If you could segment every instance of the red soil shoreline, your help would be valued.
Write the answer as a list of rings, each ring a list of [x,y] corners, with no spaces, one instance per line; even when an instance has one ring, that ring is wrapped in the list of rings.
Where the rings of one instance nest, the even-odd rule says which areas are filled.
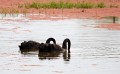
[[[39,19],[37,20],[42,19],[79,19],[83,18],[81,19],[86,18],[93,18],[97,19],[95,18],[99,19],[103,17],[113,16],[120,17],[120,8],[93,8],[91,9],[62,9],[64,10],[60,9],[43,9],[37,10],[33,9],[32,11],[32,9],[28,11],[30,12],[27,12],[34,15],[29,15],[26,16],[32,19]],[[39,15],[39,14],[45,14],[43,17],[43,15]],[[56,17],[57,18],[52,18],[52,17]],[[38,14],[38,15],[36,15],[33,14]]]
[[[0,0],[0,12],[2,8],[5,8],[9,10],[9,9],[13,8],[19,10],[19,13],[21,13],[27,14],[27,17],[31,19],[37,19],[35,20],[45,19],[43,20],[48,19],[67,19],[65,18],[69,19],[74,18],[72,19],[87,18],[98,18],[110,16],[115,16],[120,17],[120,0],[61,0],[63,1],[78,2],[78,1],[81,2],[94,2],[92,3],[104,2],[105,5],[109,6],[111,4],[116,5],[119,7],[117,8],[107,8],[109,7],[104,8],[100,8],[84,9],[62,9],[64,10],[60,9],[38,9],[40,10],[36,9],[25,9],[27,11],[24,13],[24,9],[25,8],[18,8],[18,6],[16,5],[20,4],[31,3],[35,1],[38,2],[42,2],[57,1],[61,1],[59,0],[10,0],[12,1],[6,0]],[[40,15],[33,15],[35,14],[40,14]],[[45,14],[45,16],[41,15],[42,14]],[[28,15],[29,14],[34,14],[32,15]]]

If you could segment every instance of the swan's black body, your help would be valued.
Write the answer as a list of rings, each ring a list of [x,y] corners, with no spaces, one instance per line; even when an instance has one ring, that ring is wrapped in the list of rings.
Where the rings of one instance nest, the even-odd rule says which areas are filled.
[[[71,44],[70,39],[66,38],[63,42],[63,43],[62,47],[57,44],[56,43],[55,39],[54,38],[50,38],[45,42],[47,43],[41,43],[39,47],[39,52],[51,52],[55,51],[59,52],[57,51],[61,52],[66,51],[68,49],[68,53],[70,53],[70,48]],[[53,44],[50,43],[50,41],[53,41]],[[68,43],[68,47],[67,46]]]
[[[25,41],[20,44],[22,45],[19,45],[20,51],[25,52],[34,51],[38,50],[38,48],[40,44],[40,43],[33,41]]]
[[[26,41],[22,42],[20,46],[19,47],[21,52],[27,52],[39,50],[39,52],[60,52],[67,51],[67,49],[69,54],[70,52],[70,48],[71,44],[70,39],[66,38],[63,42],[62,47],[57,44],[56,45],[56,40],[53,38],[48,38],[46,41],[46,43],[40,43],[33,41]],[[53,44],[52,44],[49,42],[53,41]]]

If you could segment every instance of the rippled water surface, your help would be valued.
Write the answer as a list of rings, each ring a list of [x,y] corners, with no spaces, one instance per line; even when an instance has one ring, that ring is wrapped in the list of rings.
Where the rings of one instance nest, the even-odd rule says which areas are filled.
[[[108,24],[113,23],[112,19],[108,18],[100,19],[75,19],[55,20],[31,20],[27,18],[20,14],[20,15],[12,17],[11,16],[1,17],[0,20],[0,70],[1,74],[9,74],[7,73],[14,74],[34,74],[41,74],[39,73],[46,74],[74,74],[103,74],[119,74],[120,72],[120,30],[115,30],[104,28],[98,28],[94,27],[97,26],[101,24]],[[40,42],[45,42],[48,37],[54,37],[59,45],[62,45],[63,40],[66,38],[70,38],[72,44],[71,48],[71,52],[70,54],[64,53],[59,54],[54,57],[45,57],[41,58],[41,56],[38,56],[38,52],[34,52],[23,54],[19,51],[19,47],[18,46],[22,41],[27,40],[32,40]],[[117,22],[119,25],[120,21],[119,18],[117,18]]]

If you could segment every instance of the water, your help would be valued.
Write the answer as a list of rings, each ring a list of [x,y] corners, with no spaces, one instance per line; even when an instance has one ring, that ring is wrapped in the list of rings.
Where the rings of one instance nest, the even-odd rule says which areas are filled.
[[[95,28],[95,26],[97,26],[101,24],[108,24],[113,23],[112,19],[108,18],[100,19],[75,19],[55,20],[31,20],[28,18],[24,17],[24,15],[20,14],[20,15],[13,17],[9,16],[3,17],[1,17],[0,22],[0,72],[3,74],[9,74],[7,73],[14,74],[29,74],[33,74],[33,73],[37,74],[41,73],[46,74],[74,74],[72,73],[79,74],[114,74],[119,74],[120,72],[119,67],[120,69],[120,30],[110,30],[106,28]],[[71,39],[72,46],[71,47],[71,53],[69,54],[62,53],[58,54],[54,57],[44,57],[41,59],[39,55],[38,57],[38,52],[34,52],[23,54],[20,53],[18,45],[20,45],[21,42],[25,40],[32,40],[40,42],[45,42],[48,37],[54,37],[59,45],[62,45],[63,39],[67,38]],[[119,17],[116,22],[119,24],[120,20],[119,21]]]

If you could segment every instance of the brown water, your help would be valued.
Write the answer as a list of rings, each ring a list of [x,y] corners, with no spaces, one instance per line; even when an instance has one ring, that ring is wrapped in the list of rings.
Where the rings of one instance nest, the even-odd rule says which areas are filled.
[[[4,17],[1,17],[0,24],[0,70],[1,74],[9,74],[7,73],[14,74],[34,74],[41,74],[39,73],[46,74],[74,74],[103,74],[119,74],[120,72],[119,67],[120,69],[120,30],[111,30],[104,28],[96,28],[94,27],[100,24],[108,24],[113,23],[112,19],[111,18],[97,19],[75,19],[55,20],[30,20],[22,15],[21,14],[17,16],[10,16],[8,15]],[[63,40],[66,38],[70,38],[72,44],[71,49],[71,53],[69,54],[65,53],[57,54],[53,57],[50,57],[38,56],[38,52],[32,52],[24,54],[20,53],[18,45],[20,45],[21,42],[25,40],[32,40],[40,42],[45,42],[48,37],[54,37],[59,45],[62,45]],[[120,23],[119,17],[116,22],[116,23]]]

